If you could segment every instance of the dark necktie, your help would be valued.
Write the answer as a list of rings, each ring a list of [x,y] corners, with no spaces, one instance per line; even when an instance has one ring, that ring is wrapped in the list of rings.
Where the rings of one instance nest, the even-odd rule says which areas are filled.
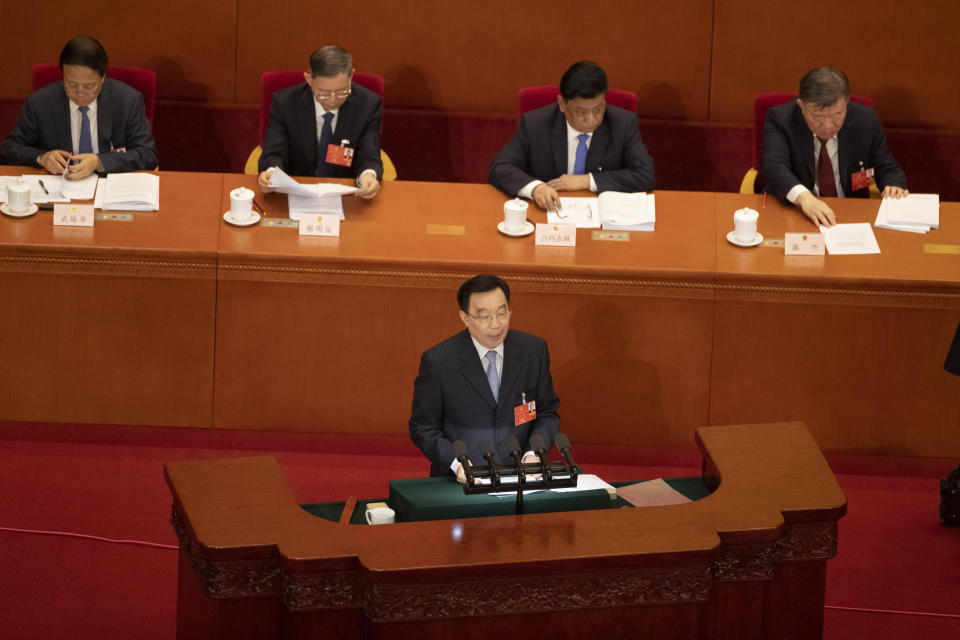
[[[317,148],[317,162],[315,175],[319,177],[329,177],[331,174],[330,168],[325,159],[326,157],[327,149],[333,138],[333,131],[331,123],[334,116],[333,112],[328,112],[323,115],[324,120]]]
[[[78,153],[82,154],[89,153],[93,153],[91,138],[90,122],[87,111],[90,107],[82,106],[77,108],[81,115],[80,129],[78,145]]]
[[[586,163],[588,148],[586,142],[589,135],[587,134],[580,134],[577,136],[579,141],[575,154],[575,159],[573,173],[576,175],[582,175],[586,173]]]
[[[837,193],[834,174],[832,165],[827,148],[827,140],[819,139],[820,145],[820,149],[817,172],[817,179],[820,197],[837,197]]]

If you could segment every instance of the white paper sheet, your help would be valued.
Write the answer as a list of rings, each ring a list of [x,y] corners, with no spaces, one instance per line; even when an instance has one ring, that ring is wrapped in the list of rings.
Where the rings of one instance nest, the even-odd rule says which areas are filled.
[[[305,197],[322,197],[348,194],[358,191],[357,187],[334,183],[302,184],[292,178],[282,170],[277,167],[271,176],[271,185],[280,193]]]
[[[88,200],[93,199],[98,183],[98,177],[95,173],[89,176],[79,180],[71,180],[64,177],[59,180],[61,191],[64,197],[74,200]]]
[[[159,209],[159,175],[148,173],[115,173],[108,176],[105,180],[103,191],[102,210],[155,211]]]
[[[895,225],[922,225],[934,228],[939,228],[939,194],[918,194],[912,193],[899,199],[891,198],[883,198],[881,208],[886,208],[886,217],[888,222]]]
[[[877,254],[881,253],[872,229],[869,223],[853,223],[851,224],[838,224],[829,228],[821,226],[820,230],[824,235],[827,250],[829,254],[836,255]]]
[[[879,228],[917,233],[927,233],[931,228],[927,225],[901,224],[895,224],[889,221],[887,216],[888,210],[886,203],[892,200],[888,198],[884,198],[881,202],[873,227]]]
[[[34,174],[21,176],[24,182],[30,183],[31,191],[30,196],[31,202],[38,203],[63,202],[68,202],[69,198],[65,197],[61,191],[61,177],[47,174],[41,175]]]

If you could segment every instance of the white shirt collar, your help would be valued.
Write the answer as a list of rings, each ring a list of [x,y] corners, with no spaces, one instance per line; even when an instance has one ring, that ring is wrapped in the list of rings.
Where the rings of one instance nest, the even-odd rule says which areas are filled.
[[[482,362],[485,359],[487,352],[491,350],[481,344],[471,335],[471,339]],[[493,349],[499,356],[499,360],[502,360],[503,356],[503,340],[499,345]]]
[[[584,132],[579,131],[574,128],[568,122],[566,123],[567,131],[568,143],[577,140],[578,136],[583,134]],[[593,133],[588,133],[587,144],[591,141]]]

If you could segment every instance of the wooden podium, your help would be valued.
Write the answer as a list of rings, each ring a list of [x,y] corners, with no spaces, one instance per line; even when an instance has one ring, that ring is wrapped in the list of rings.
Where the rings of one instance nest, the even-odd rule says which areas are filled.
[[[177,638],[380,638],[421,640],[476,635],[487,637],[757,639],[821,638],[827,560],[836,554],[837,521],[846,511],[845,497],[803,422],[697,428],[696,440],[704,455],[704,482],[714,491],[709,497],[683,505],[358,526],[331,522],[310,515],[298,505],[274,457],[259,457],[167,463],[164,471],[173,495],[173,524],[180,539]]]

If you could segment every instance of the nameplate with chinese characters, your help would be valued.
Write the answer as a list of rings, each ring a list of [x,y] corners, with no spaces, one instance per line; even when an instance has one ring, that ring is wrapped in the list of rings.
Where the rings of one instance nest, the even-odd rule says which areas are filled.
[[[562,224],[538,223],[536,226],[535,244],[542,246],[576,246],[576,224]]]
[[[77,226],[92,227],[94,224],[94,205],[82,205],[67,203],[55,203],[53,213],[53,222],[54,226]]]
[[[301,214],[299,221],[299,235],[320,236],[329,236],[338,237],[340,234],[340,221],[339,216],[327,214],[323,215],[313,215]]]
[[[785,233],[784,244],[785,255],[824,255],[825,251],[825,240],[823,234]]]

